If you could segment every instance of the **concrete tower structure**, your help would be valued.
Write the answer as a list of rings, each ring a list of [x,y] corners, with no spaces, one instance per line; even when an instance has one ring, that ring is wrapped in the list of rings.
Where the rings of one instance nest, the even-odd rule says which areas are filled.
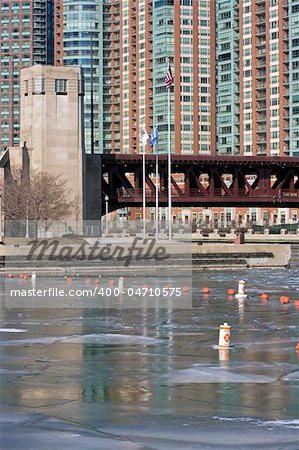
[[[76,202],[82,206],[83,181],[82,176],[82,163],[84,151],[83,147],[82,124],[82,73],[80,67],[60,67],[39,65],[21,70],[21,124],[20,135],[22,142],[26,142],[26,146],[28,150],[31,169],[49,173],[55,175],[61,175],[63,179],[67,180],[68,187],[72,195],[76,198]]]

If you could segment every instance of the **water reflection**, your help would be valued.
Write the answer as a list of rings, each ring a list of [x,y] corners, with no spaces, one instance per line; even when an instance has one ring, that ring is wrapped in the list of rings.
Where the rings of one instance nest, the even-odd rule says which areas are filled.
[[[97,309],[42,309],[26,310],[2,308],[0,328],[15,328],[29,330],[20,336],[15,333],[1,333],[1,367],[6,370],[2,373],[1,394],[4,403],[22,406],[51,415],[96,427],[105,424],[119,424],[142,423],[159,415],[170,418],[206,416],[235,417],[247,416],[265,419],[288,419],[298,417],[298,408],[296,400],[298,377],[284,378],[296,370],[298,360],[296,352],[298,313],[293,304],[281,305],[279,301],[280,287],[293,299],[298,298],[299,280],[294,271],[246,271],[241,275],[247,282],[249,298],[242,302],[227,297],[227,289],[240,278],[240,274],[225,272],[196,274],[193,285],[192,308],[181,310],[172,308],[170,299],[162,310],[156,298],[150,306],[146,300],[140,301],[140,308],[130,309],[104,307]],[[227,321],[232,327],[232,350],[217,350],[219,324]],[[270,300],[265,303],[258,296],[263,291],[271,292]],[[202,286],[209,286],[212,292],[207,296],[202,293]],[[135,336],[133,340],[127,340],[128,335]]]

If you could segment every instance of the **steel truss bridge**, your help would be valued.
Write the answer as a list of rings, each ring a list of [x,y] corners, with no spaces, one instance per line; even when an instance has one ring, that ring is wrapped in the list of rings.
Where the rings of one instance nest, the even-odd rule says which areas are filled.
[[[192,206],[263,207],[292,207],[299,208],[299,157],[223,156],[181,155],[172,155],[172,176],[171,180],[172,192],[172,207]],[[95,219],[104,214],[104,199],[108,197],[109,211],[127,207],[142,207],[143,183],[143,168],[142,155],[122,154],[104,154],[102,155],[86,155],[85,162],[85,195],[86,218]],[[145,176],[146,205],[150,207],[155,206],[156,191],[155,180],[156,154],[147,154],[145,160],[146,178]],[[168,206],[168,176],[167,153],[158,157],[159,176],[158,181],[159,206]]]

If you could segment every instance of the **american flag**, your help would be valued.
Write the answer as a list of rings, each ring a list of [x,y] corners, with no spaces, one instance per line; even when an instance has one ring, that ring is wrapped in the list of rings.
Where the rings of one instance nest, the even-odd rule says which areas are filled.
[[[170,63],[169,63],[167,72],[165,76],[165,81],[166,89],[170,89],[171,86],[173,82],[172,72],[171,70]]]

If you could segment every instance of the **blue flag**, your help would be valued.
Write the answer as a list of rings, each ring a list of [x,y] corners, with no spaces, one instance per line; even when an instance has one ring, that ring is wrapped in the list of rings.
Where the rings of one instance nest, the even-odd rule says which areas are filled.
[[[158,126],[155,126],[152,131],[151,135],[150,136],[150,146],[153,147],[154,145],[158,140]]]

